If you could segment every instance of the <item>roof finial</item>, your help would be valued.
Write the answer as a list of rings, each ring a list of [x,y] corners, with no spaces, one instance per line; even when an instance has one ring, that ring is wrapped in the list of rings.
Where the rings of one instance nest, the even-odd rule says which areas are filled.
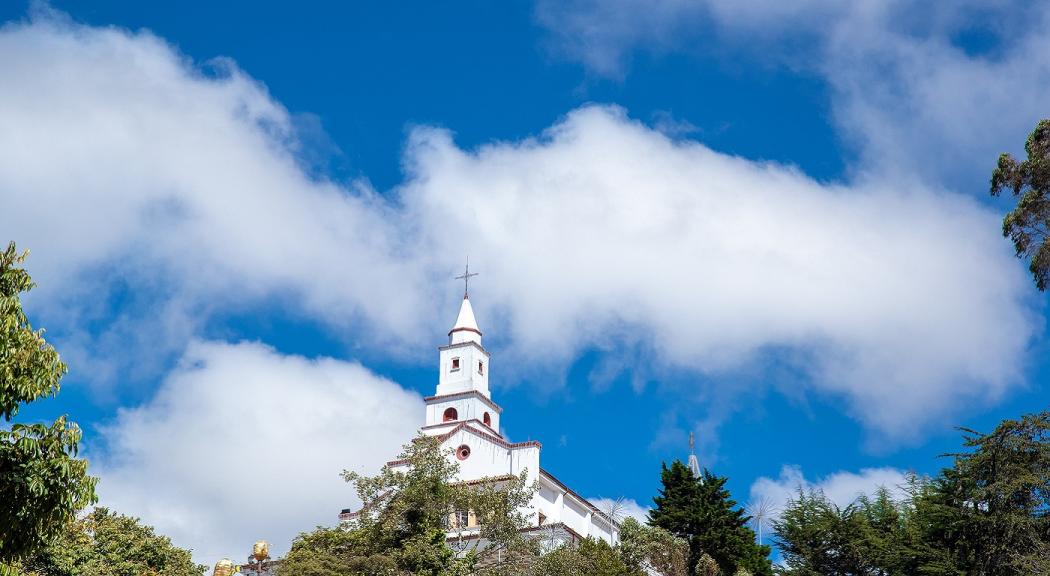
[[[465,270],[464,274],[455,277],[456,280],[463,279],[465,284],[464,299],[467,299],[469,295],[469,280],[470,278],[478,275],[478,273],[470,273],[469,268],[469,255],[467,258]]]

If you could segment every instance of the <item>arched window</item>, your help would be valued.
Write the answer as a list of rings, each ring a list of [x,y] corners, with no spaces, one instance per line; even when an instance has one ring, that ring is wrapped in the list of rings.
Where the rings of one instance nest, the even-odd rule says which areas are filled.
[[[458,420],[458,414],[456,409],[452,407],[445,409],[443,416],[443,421],[446,422]]]
[[[486,411],[483,415],[483,423],[487,426],[491,427],[492,425],[490,414]]]

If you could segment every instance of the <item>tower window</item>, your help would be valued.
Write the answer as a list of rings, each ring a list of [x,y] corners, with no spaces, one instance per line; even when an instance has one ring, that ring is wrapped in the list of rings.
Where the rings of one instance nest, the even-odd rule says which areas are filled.
[[[491,428],[492,424],[490,414],[486,411],[483,415],[483,423],[487,426]]]
[[[460,368],[460,358],[456,357],[454,357],[451,361],[451,371],[458,371]]]
[[[470,455],[471,451],[469,446],[465,445],[462,445],[457,448],[456,453],[457,458],[462,461],[467,459]]]
[[[443,421],[445,422],[454,421],[458,420],[458,414],[456,409],[452,407],[445,409],[443,416]]]
[[[484,365],[482,361],[478,361],[478,373],[482,375],[484,374]]]

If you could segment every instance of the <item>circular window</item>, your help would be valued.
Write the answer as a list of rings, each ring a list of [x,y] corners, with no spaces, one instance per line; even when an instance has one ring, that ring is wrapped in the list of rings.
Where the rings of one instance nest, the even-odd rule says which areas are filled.
[[[457,458],[462,461],[467,459],[470,455],[470,450],[469,446],[465,445],[461,445],[461,446],[457,448],[456,453]]]

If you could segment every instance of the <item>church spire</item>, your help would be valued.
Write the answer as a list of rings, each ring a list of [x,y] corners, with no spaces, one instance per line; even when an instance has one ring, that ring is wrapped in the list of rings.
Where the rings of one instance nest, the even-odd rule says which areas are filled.
[[[688,460],[688,466],[694,477],[701,478],[701,472],[699,462],[695,452],[695,436],[693,432],[690,432],[689,437],[690,454]]]

